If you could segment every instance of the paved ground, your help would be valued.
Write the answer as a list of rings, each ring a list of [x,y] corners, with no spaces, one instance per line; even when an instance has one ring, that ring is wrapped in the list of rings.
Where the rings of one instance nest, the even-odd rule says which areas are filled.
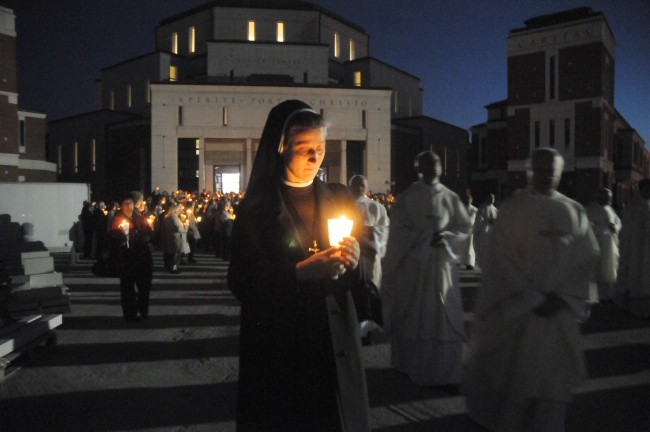
[[[185,267],[183,274],[173,275],[163,272],[161,254],[155,254],[156,267],[149,322],[128,325],[122,319],[116,279],[105,279],[91,276],[89,261],[70,267],[68,254],[56,254],[56,268],[64,273],[64,282],[71,290],[72,312],[64,315],[62,327],[57,328],[58,344],[54,351],[36,350],[29,364],[0,383],[0,432],[69,431],[73,432],[144,431],[234,431],[234,412],[236,396],[239,306],[224,284],[227,264],[208,255],[198,255],[199,264]],[[591,319],[584,326],[589,379],[577,392],[567,416],[567,431],[650,431],[650,321],[637,320],[609,303],[594,307]],[[406,377],[389,368],[389,345],[384,335],[364,349],[373,428],[375,432],[438,431],[482,431],[465,416],[464,400],[456,388],[422,388],[413,386]],[[479,276],[477,272],[462,272],[462,286],[466,319],[469,324]]]

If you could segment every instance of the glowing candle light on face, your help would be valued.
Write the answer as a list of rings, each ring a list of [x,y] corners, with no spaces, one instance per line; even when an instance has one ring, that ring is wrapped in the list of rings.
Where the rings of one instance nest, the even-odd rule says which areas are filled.
[[[343,216],[339,218],[335,219],[328,219],[329,242],[331,246],[339,246],[342,241],[344,237],[350,236],[352,228],[353,221]]]

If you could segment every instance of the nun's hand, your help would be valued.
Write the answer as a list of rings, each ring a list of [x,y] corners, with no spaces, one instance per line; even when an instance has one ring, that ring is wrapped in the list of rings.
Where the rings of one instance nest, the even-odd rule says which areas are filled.
[[[336,247],[330,247],[329,249],[315,253],[306,259],[296,264],[296,276],[299,281],[325,278],[337,276],[341,274],[345,271],[345,261],[343,260],[341,250]]]
[[[346,267],[354,269],[357,267],[359,261],[360,253],[360,248],[359,244],[355,238],[351,236],[347,236],[349,237],[344,237],[340,245],[341,257]]]

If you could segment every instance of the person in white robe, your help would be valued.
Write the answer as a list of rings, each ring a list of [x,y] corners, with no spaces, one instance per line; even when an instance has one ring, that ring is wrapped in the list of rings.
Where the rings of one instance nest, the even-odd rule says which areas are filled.
[[[623,209],[621,216],[622,228],[620,235],[620,255],[617,284],[616,302],[620,305],[629,309],[632,314],[643,317],[650,317],[650,178],[645,178],[639,182],[639,196]]]
[[[489,233],[496,220],[499,211],[495,205],[495,194],[490,194],[488,201],[479,208],[473,231],[473,240],[475,251],[477,265],[481,267],[481,255],[485,253],[489,250]]]
[[[470,221],[465,208],[458,195],[440,183],[441,167],[440,157],[430,151],[424,151],[417,156],[415,163],[420,179],[399,195],[392,210],[389,237],[386,254],[382,262],[383,272],[382,292],[391,343],[391,366],[408,375],[413,383],[424,386],[459,384],[461,380],[463,345],[466,338],[462,313],[461,297],[456,265],[458,249],[454,249],[456,241],[463,241],[470,229]]]
[[[619,241],[618,234],[621,229],[621,220],[611,206],[612,200],[612,191],[606,188],[600,188],[597,194],[596,201],[591,202],[586,208],[587,214],[601,251],[601,255],[596,274],[596,280],[598,284],[598,295],[600,301],[609,300],[615,298],[617,274],[619,258]]]
[[[490,253],[486,258],[473,321],[470,327],[470,341],[461,390],[465,396],[469,416],[482,426],[494,431],[564,432],[566,406],[570,402],[573,390],[586,375],[578,320],[584,319],[593,287],[595,269],[599,256],[598,244],[582,205],[556,191],[563,168],[563,160],[557,151],[543,147],[532,154],[532,186],[516,192],[500,206],[499,215],[491,234]]]
[[[368,197],[368,183],[366,178],[361,175],[354,175],[349,182],[349,189],[357,207],[363,215],[365,226],[365,235],[361,244],[361,254],[367,257],[369,262],[373,265],[370,277],[373,284],[379,290],[381,289],[382,271],[381,264],[381,260],[385,255],[388,238],[390,220],[384,205]],[[379,325],[372,319],[363,319],[360,324],[360,332],[363,345],[370,345],[372,332],[380,329]]]
[[[460,265],[470,270],[473,269],[476,264],[476,258],[474,242],[474,236],[471,230],[467,238],[467,239],[462,242],[462,247],[460,255]],[[472,204],[473,200],[472,196],[468,194],[466,208],[468,216],[470,220],[470,228],[474,228],[477,217],[478,209]]]

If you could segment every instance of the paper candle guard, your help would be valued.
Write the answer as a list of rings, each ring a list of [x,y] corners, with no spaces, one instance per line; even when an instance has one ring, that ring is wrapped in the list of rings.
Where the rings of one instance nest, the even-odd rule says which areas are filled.
[[[352,229],[353,221],[342,216],[340,218],[332,219],[328,219],[329,242],[331,246],[339,246],[342,241],[344,237],[350,236]]]

